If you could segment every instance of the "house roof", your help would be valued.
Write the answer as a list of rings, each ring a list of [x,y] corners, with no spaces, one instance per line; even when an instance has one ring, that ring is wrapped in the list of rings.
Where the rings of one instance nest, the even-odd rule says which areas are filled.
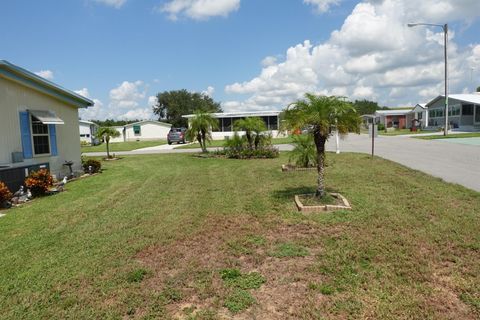
[[[399,109],[395,110],[378,110],[374,113],[377,115],[404,115],[408,114],[412,112],[412,109]]]
[[[127,124],[123,127],[129,127],[135,125],[140,125],[144,123],[151,123],[156,124],[167,127],[171,127],[172,126],[171,124],[158,121],[154,120],[143,120],[133,123]]]
[[[27,70],[13,64],[5,60],[0,60],[0,76],[23,85],[70,104],[80,108],[86,108],[95,105],[93,101],[78,94],[70,90],[66,89]]]
[[[480,94],[452,94],[448,95],[449,99],[453,99],[464,102],[476,104],[480,104]],[[434,99],[426,104],[427,109],[429,107],[438,101],[445,98],[445,96],[443,95],[439,95]]]
[[[280,111],[258,111],[254,112],[233,112],[215,113],[211,113],[211,114],[214,118],[243,117],[251,117],[272,116],[277,116],[282,112]],[[186,118],[192,118],[196,115],[194,114],[190,114],[188,115],[184,115],[181,117]]]
[[[99,125],[93,122],[85,120],[79,120],[79,123],[90,125],[99,126]]]

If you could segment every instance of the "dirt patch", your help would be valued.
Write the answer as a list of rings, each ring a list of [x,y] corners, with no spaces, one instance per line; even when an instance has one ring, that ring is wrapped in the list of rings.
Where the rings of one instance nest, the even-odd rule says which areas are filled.
[[[216,310],[219,318],[236,319],[290,319],[298,318],[298,312],[305,304],[320,303],[326,298],[319,293],[312,292],[308,287],[309,282],[321,283],[323,279],[317,274],[312,273],[311,268],[315,261],[317,255],[322,249],[318,243],[312,242],[313,236],[317,237],[322,232],[317,226],[301,223],[288,225],[274,221],[261,223],[250,216],[230,219],[209,221],[200,233],[178,241],[166,246],[151,246],[137,255],[138,260],[154,274],[142,284],[145,291],[164,292],[173,288],[182,292],[177,301],[168,301],[166,309],[176,318],[186,318],[185,310]],[[259,272],[267,281],[259,288],[251,292],[257,302],[244,312],[233,314],[223,307],[222,302],[229,290],[220,279],[219,271],[225,268],[236,268],[246,273]],[[308,250],[308,255],[299,257],[289,257],[279,258],[271,256],[272,250],[280,243],[299,243]]]

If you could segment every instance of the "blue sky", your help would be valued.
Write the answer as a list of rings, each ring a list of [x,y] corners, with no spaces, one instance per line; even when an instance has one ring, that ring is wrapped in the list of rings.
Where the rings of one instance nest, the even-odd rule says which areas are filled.
[[[412,0],[373,0],[369,1],[333,0],[108,0],[33,1],[17,0],[3,3],[1,25],[0,58],[41,74],[59,84],[95,99],[97,106],[82,114],[83,118],[151,118],[152,95],[167,90],[186,89],[210,94],[229,111],[279,109],[308,91],[323,94],[339,94],[354,99],[371,99],[390,106],[400,106],[426,101],[441,93],[442,83],[441,30],[421,28],[407,29],[405,22],[426,18],[430,22],[448,22],[451,27],[451,90],[464,91],[479,83],[480,49],[478,36],[480,4],[475,0],[425,0],[423,6]]]

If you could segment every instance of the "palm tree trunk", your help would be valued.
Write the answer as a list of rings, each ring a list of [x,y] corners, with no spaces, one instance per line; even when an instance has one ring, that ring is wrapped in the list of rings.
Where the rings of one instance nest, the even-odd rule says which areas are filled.
[[[314,133],[314,139],[317,151],[317,173],[318,171],[317,184],[316,197],[322,198],[325,194],[324,168],[325,162],[325,148],[326,138],[319,133]]]
[[[107,155],[107,159],[111,158],[110,157],[109,148],[109,139],[108,137],[104,140],[106,141]]]
[[[206,145],[206,132],[202,131],[201,134],[202,138],[202,142],[201,146],[202,148],[202,152],[206,153],[207,152]]]
[[[253,148],[252,144],[252,140],[250,132],[247,131],[246,134],[247,141],[249,146],[249,149],[252,150]]]

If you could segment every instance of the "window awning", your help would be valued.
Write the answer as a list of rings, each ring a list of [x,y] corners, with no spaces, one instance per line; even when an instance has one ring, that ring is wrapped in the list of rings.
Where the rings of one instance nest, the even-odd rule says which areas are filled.
[[[54,112],[47,110],[28,110],[31,114],[41,122],[44,124],[64,124],[64,121],[56,116]]]

